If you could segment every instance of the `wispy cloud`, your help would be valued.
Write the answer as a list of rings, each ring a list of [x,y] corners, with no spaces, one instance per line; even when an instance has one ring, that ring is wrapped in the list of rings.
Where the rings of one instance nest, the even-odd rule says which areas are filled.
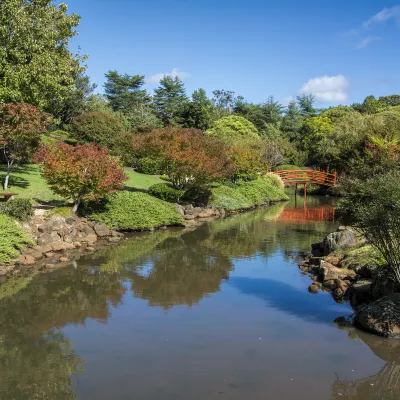
[[[345,76],[341,75],[331,76],[326,75],[313,78],[307,81],[302,87],[299,91],[299,94],[313,95],[317,101],[325,103],[339,103],[347,101],[348,97],[349,81]]]
[[[368,36],[358,42],[356,46],[358,49],[362,49],[367,47],[370,44],[375,41],[380,40],[380,37],[374,36]]]
[[[159,73],[156,74],[151,76],[146,77],[145,82],[148,84],[158,84],[163,77],[165,76],[169,76],[173,78],[178,77],[182,80],[184,80],[191,77],[191,74],[187,72],[179,71],[179,69],[177,68],[173,68],[171,72]]]
[[[398,21],[400,21],[400,5],[397,5],[390,8],[385,8],[373,16],[362,24],[362,28],[367,29],[377,24],[385,22],[389,20],[394,19]]]

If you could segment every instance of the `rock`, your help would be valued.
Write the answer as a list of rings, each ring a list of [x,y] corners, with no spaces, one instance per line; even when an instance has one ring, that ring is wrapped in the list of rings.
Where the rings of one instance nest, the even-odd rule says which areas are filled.
[[[51,235],[47,233],[42,233],[38,238],[37,242],[38,242],[39,245],[45,245],[53,243],[53,239]]]
[[[110,235],[110,229],[103,223],[96,223],[93,228],[95,233],[100,237],[105,237]]]
[[[308,291],[313,294],[317,294],[319,291],[319,285],[315,283],[313,283],[309,286]]]
[[[50,225],[46,224],[42,224],[37,227],[39,233],[46,233],[50,234],[52,231],[52,227]]]
[[[185,205],[184,208],[186,210],[191,210],[195,207],[193,205],[189,204],[190,205]]]
[[[28,254],[35,258],[35,260],[39,260],[43,258],[43,253],[38,251],[33,251]]]
[[[323,286],[328,289],[332,291],[336,289],[336,279],[332,279],[330,280],[326,280],[323,282]]]
[[[53,231],[50,235],[52,239],[52,243],[60,242],[61,241],[61,237],[60,236],[57,232]]]
[[[219,212],[221,217],[225,217],[226,213],[225,209],[220,209]]]
[[[337,267],[340,265],[341,259],[340,257],[334,256],[331,255],[324,258],[324,262],[325,261]]]
[[[73,244],[75,248],[81,248],[82,247],[82,243],[80,242],[74,242]]]
[[[353,284],[349,291],[350,298],[350,302],[353,307],[355,307],[359,306],[359,305],[370,301],[372,297],[371,289],[372,285],[372,281],[368,280],[360,280]]]
[[[52,250],[55,252],[61,252],[65,250],[65,244],[62,242],[58,242],[60,243],[53,243],[52,246]]]
[[[334,251],[344,249],[352,246],[358,243],[358,239],[356,233],[350,230],[346,229],[347,230],[343,230],[329,234],[323,241],[323,254],[328,255]]]
[[[45,244],[47,245],[39,246],[35,246],[35,248],[38,252],[39,251],[44,254],[52,251],[52,246],[49,244]]]
[[[333,293],[334,297],[337,298],[342,298],[344,296],[345,292],[340,288],[336,288]]]
[[[199,218],[208,218],[214,216],[214,211],[211,209],[206,209],[204,210],[200,213],[198,215]]]
[[[83,242],[88,242],[89,244],[89,242],[93,243],[97,242],[98,239],[96,234],[90,234],[80,240]]]
[[[195,218],[195,216],[193,215],[185,214],[183,217],[184,219],[188,221],[190,220],[194,220]]]
[[[67,257],[60,257],[59,259],[59,263],[60,262],[64,263],[69,261],[69,258]]]
[[[120,241],[122,239],[119,237],[112,237],[108,238],[108,241],[111,243],[116,243]]]
[[[87,246],[85,250],[89,252],[94,252],[95,250],[95,248],[90,246]]]
[[[30,255],[27,255],[23,256],[19,256],[17,260],[23,265],[34,265],[36,261],[35,258]]]
[[[175,207],[178,213],[182,216],[186,215],[185,214],[185,208],[182,206],[178,204],[175,204]]]
[[[65,250],[71,250],[75,249],[75,248],[74,244],[70,243],[66,243],[65,241],[64,246]]]
[[[88,224],[91,228],[95,228],[93,227],[98,223],[95,221],[88,221],[87,225]]]
[[[75,218],[71,217],[69,218],[67,218],[66,221],[67,224],[72,225],[75,223]]]
[[[342,290],[344,294],[347,290],[349,286],[348,285],[346,282],[340,279],[337,279],[336,283],[336,287],[341,290]]]
[[[52,269],[56,266],[53,264],[46,264],[45,267],[47,269]]]
[[[46,259],[47,258],[51,258],[55,256],[55,253],[51,252],[49,252],[45,254]]]
[[[396,293],[384,297],[359,309],[355,318],[355,325],[360,328],[375,334],[378,335],[389,338],[400,338],[400,293]]]

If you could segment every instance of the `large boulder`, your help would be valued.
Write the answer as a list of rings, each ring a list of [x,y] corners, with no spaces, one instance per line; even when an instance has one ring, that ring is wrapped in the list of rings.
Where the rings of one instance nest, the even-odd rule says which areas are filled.
[[[388,338],[400,338],[400,293],[396,293],[384,297],[363,307],[356,313],[355,322],[356,326],[369,332]]]
[[[110,236],[110,229],[103,223],[96,223],[93,228],[98,237],[103,237]]]
[[[358,240],[356,233],[347,229],[339,230],[328,235],[322,242],[323,246],[323,255],[328,255],[336,250],[340,250],[348,248],[357,244]]]

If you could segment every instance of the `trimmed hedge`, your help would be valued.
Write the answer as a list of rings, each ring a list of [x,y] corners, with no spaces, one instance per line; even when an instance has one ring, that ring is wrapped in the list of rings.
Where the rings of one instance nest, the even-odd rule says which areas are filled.
[[[157,198],[168,202],[177,203],[184,194],[186,192],[183,190],[176,189],[169,184],[165,183],[160,183],[154,185],[149,188],[148,193],[153,196]]]
[[[174,205],[158,199],[145,193],[122,191],[106,200],[102,203],[96,203],[88,204],[84,207],[85,215],[91,219],[96,221],[105,223],[110,227],[126,231],[141,230],[167,225],[178,225],[183,222]]]
[[[4,203],[0,203],[0,214],[5,214],[9,216],[13,217],[22,221],[26,221],[34,214],[33,207],[31,203],[30,199],[24,198],[17,198]]]
[[[212,189],[212,193],[210,201],[210,205],[215,207],[233,211],[234,210],[247,209],[267,202],[276,201],[288,200],[288,197],[281,188],[276,187],[276,182],[271,178],[267,176],[253,181],[241,182],[235,185],[227,186],[222,185]]]
[[[28,244],[32,243],[27,234],[23,228],[16,224],[15,220],[5,215],[0,215],[0,264],[10,263],[20,254],[19,250],[23,248]]]

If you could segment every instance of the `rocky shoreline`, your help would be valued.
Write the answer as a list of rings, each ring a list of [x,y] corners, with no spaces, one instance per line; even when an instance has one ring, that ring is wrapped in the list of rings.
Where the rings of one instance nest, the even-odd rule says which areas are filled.
[[[0,284],[11,277],[20,276],[26,276],[38,272],[46,272],[66,265],[86,254],[93,252],[100,248],[117,243],[126,238],[125,233],[110,229],[105,224],[91,221],[85,218],[76,217],[65,218],[57,215],[51,216],[44,212],[39,212],[28,222],[23,225],[34,243],[22,251],[20,256],[11,264],[0,265]],[[198,207],[190,204],[186,205],[175,204],[178,213],[182,216],[183,222],[179,227],[186,229],[193,229],[205,222],[258,208],[257,206],[244,210],[228,211],[221,209]],[[148,229],[149,232],[158,229],[166,229],[173,226],[161,226]],[[261,206],[272,204],[267,202]]]
[[[354,311],[353,322],[356,327],[377,335],[389,338],[400,338],[400,287],[391,279],[388,271],[385,266],[378,266],[372,262],[350,266],[340,250],[359,247],[364,245],[363,241],[358,238],[356,233],[344,227],[340,227],[337,232],[330,234],[321,242],[313,244],[311,253],[298,265],[304,274],[309,274],[313,282],[308,289],[310,293],[316,294],[320,291],[330,292],[335,300],[340,303],[345,301],[349,302]]]

